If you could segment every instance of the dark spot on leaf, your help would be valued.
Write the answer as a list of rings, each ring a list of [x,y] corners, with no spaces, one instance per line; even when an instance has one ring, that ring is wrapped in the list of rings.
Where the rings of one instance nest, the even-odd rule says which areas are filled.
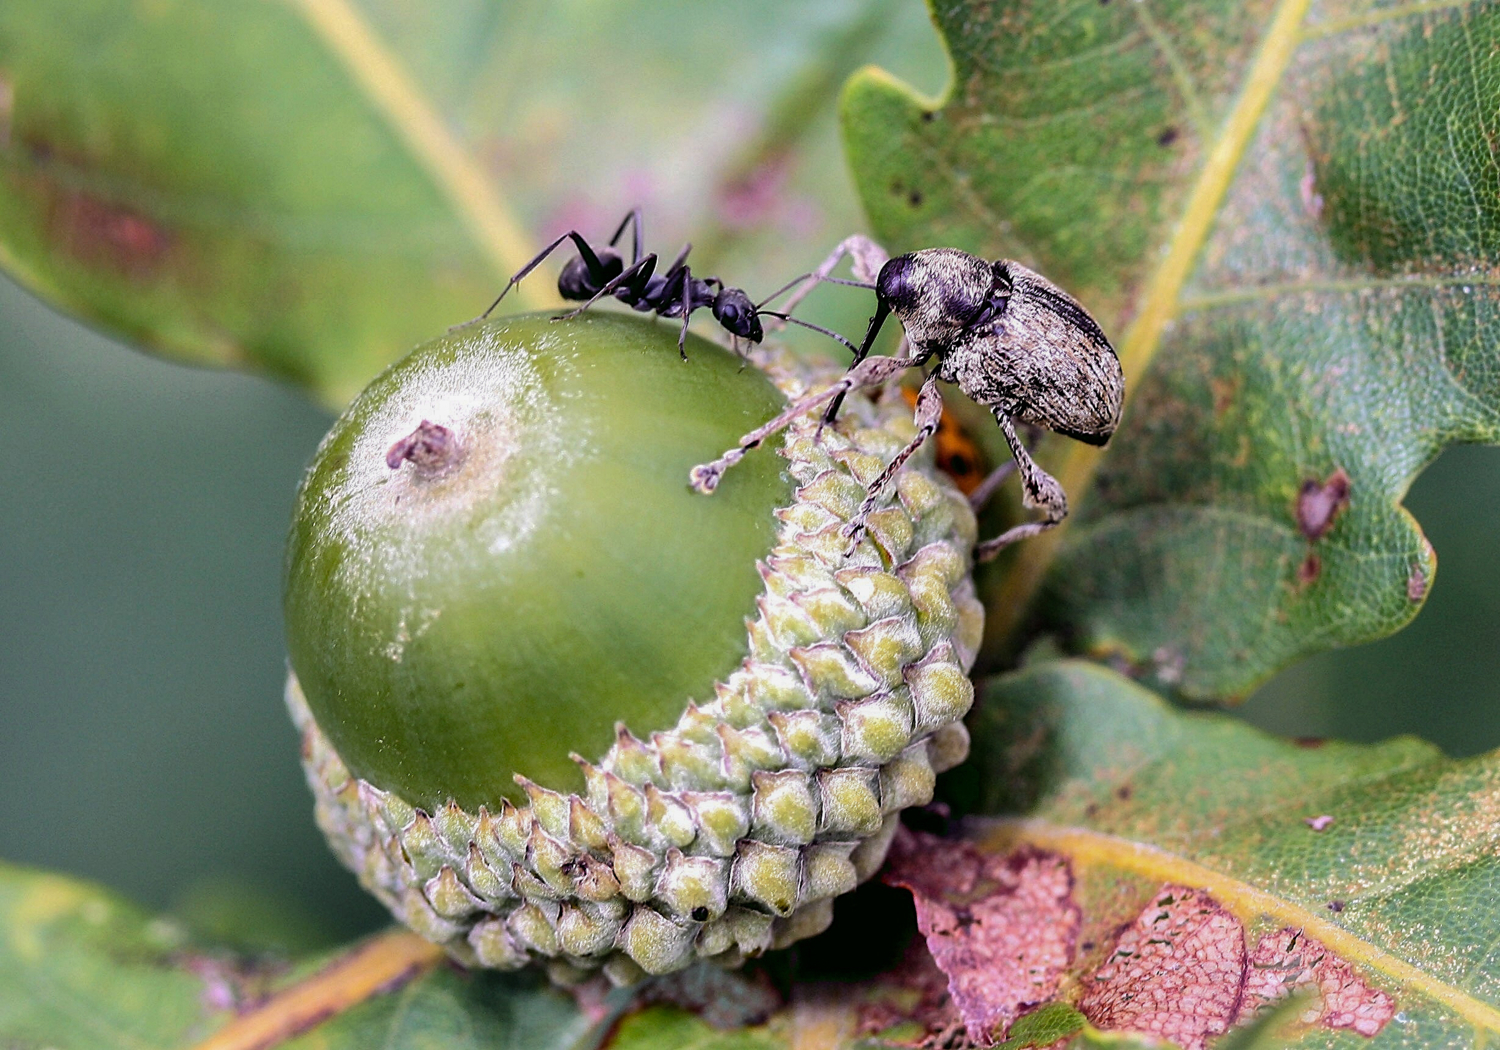
[[[1127,801],[1131,799],[1133,795],[1133,789],[1131,785],[1125,784],[1117,788],[1115,793],[1117,798],[1122,801]]]
[[[52,203],[48,223],[52,236],[67,252],[88,265],[108,267],[130,278],[146,280],[158,272],[173,246],[174,239],[168,231],[141,213],[82,191],[69,191],[61,194]]]
[[[1310,736],[1294,737],[1294,742],[1297,747],[1305,749],[1315,749],[1323,747],[1326,742],[1326,738]]]
[[[1091,819],[1098,815],[1099,808],[1098,803],[1090,802],[1085,806],[1084,813],[1086,817]]]
[[[917,207],[921,205],[924,199],[920,191],[913,189],[908,194],[908,201],[912,207]]]
[[[1299,583],[1306,585],[1315,581],[1321,573],[1321,560],[1315,552],[1309,551],[1305,558],[1298,568],[1298,577]]]
[[[1316,542],[1329,531],[1340,513],[1349,503],[1351,487],[1350,478],[1340,467],[1324,481],[1308,478],[1302,484],[1297,498],[1296,515],[1299,528],[1309,541]]]
[[[920,118],[923,123],[930,123],[935,119],[936,115],[935,111],[924,111]]]
[[[246,958],[224,953],[186,951],[175,956],[172,963],[204,982],[199,998],[205,1013],[240,1012],[256,1008],[270,997],[276,979],[283,975],[288,967],[272,957]]]
[[[1176,142],[1180,134],[1179,130],[1174,126],[1169,126],[1158,135],[1156,140],[1158,145],[1162,147],[1167,147]]]
[[[385,460],[391,470],[399,469],[403,463],[409,462],[421,473],[432,475],[440,474],[455,464],[461,455],[461,449],[456,435],[448,428],[424,419],[413,431],[393,444],[386,453]]]
[[[1316,989],[1318,995],[1309,1001],[1310,1014],[1303,1013],[1303,1022],[1335,1029],[1349,1029],[1368,1038],[1377,1035],[1394,1014],[1394,1003],[1390,996],[1365,984],[1344,961],[1301,930],[1287,928],[1262,938],[1250,954],[1250,963],[1238,1020],[1244,1022],[1303,988]],[[1341,910],[1342,902],[1330,902],[1330,910]]]
[[[1427,593],[1428,581],[1426,573],[1422,566],[1418,565],[1413,567],[1407,581],[1407,594],[1408,600],[1414,603],[1421,602]]]
[[[1328,910],[1336,914],[1342,912],[1345,906],[1345,902],[1341,900],[1335,899],[1328,902],[1326,906]]]

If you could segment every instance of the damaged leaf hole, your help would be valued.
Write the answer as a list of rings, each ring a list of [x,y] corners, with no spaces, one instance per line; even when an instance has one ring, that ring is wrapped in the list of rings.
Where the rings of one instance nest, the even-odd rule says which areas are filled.
[[[1296,506],[1296,516],[1298,527],[1309,542],[1317,542],[1331,529],[1338,516],[1349,505],[1351,486],[1350,478],[1342,468],[1338,468],[1323,482],[1311,477],[1303,481],[1298,494]]]
[[[1409,601],[1413,603],[1420,603],[1425,598],[1428,587],[1428,577],[1422,565],[1413,565],[1407,583],[1407,596]]]
[[[1295,516],[1298,528],[1310,544],[1317,543],[1330,531],[1339,516],[1350,502],[1351,483],[1347,473],[1339,467],[1325,479],[1307,478],[1301,484],[1296,501]],[[1297,569],[1298,585],[1306,586],[1319,579],[1323,567],[1322,558],[1311,548]]]

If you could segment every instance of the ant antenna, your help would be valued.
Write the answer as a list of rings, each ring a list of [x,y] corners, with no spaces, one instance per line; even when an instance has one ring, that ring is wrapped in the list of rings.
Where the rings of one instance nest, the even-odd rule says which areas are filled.
[[[785,321],[816,331],[835,340],[857,355],[859,350],[852,342],[838,333],[831,330],[791,316],[782,312],[758,309],[756,313],[778,318]]]
[[[875,290],[876,284],[832,277],[827,275],[810,272],[795,278],[773,293],[756,304],[758,310],[762,306],[776,299],[808,279],[815,278],[821,282],[831,283],[871,290]],[[789,320],[792,318],[783,318]]]

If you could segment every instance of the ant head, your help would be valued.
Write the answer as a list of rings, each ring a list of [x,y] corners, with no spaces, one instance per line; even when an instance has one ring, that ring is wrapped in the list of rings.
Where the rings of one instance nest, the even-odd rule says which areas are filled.
[[[713,304],[713,315],[720,324],[734,335],[758,344],[763,338],[762,326],[754,304],[743,290],[725,287],[719,292]]]
[[[582,256],[575,256],[567,262],[560,273],[558,280],[559,293],[564,299],[577,301],[590,299],[605,284],[623,271],[623,262],[618,252],[610,248],[596,250],[601,272],[593,273]]]

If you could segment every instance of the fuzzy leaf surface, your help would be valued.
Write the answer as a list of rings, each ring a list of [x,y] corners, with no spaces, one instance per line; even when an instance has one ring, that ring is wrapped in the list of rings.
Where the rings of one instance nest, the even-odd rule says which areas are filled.
[[[685,240],[694,242],[693,266],[763,295],[811,264],[860,221],[840,159],[833,104],[843,79],[859,62],[878,59],[939,77],[941,60],[919,8],[878,0],[742,5],[694,0],[647,5],[336,0],[220,4],[15,1],[0,8],[0,267],[57,305],[153,350],[187,361],[246,367],[294,380],[337,406],[408,348],[476,315],[543,243],[571,227],[602,243],[632,205],[646,209],[647,247],[671,259]],[[570,250],[521,287],[516,308],[554,303],[556,271]],[[850,295],[841,328],[857,324],[867,305]]]
[[[1415,616],[1432,584],[1436,558],[1401,501],[1414,476],[1449,443],[1500,440],[1495,278],[1500,190],[1493,143],[1500,78],[1500,6],[1490,3],[1368,3],[1363,0],[1099,3],[1095,0],[933,0],[933,14],[953,57],[953,86],[941,101],[925,100],[877,70],[857,76],[842,107],[846,140],[858,185],[877,232],[894,252],[942,244],[1031,264],[1083,299],[1114,339],[1128,374],[1125,423],[1103,453],[1056,437],[1044,441],[1042,459],[1073,497],[1074,517],[1060,533],[1022,545],[986,579],[991,656],[1012,652],[1038,627],[1056,633],[1075,652],[1123,661],[1161,686],[1198,699],[1237,697],[1302,655],[1385,636]],[[1309,518],[1302,493],[1322,494],[1342,476],[1345,498]]]

